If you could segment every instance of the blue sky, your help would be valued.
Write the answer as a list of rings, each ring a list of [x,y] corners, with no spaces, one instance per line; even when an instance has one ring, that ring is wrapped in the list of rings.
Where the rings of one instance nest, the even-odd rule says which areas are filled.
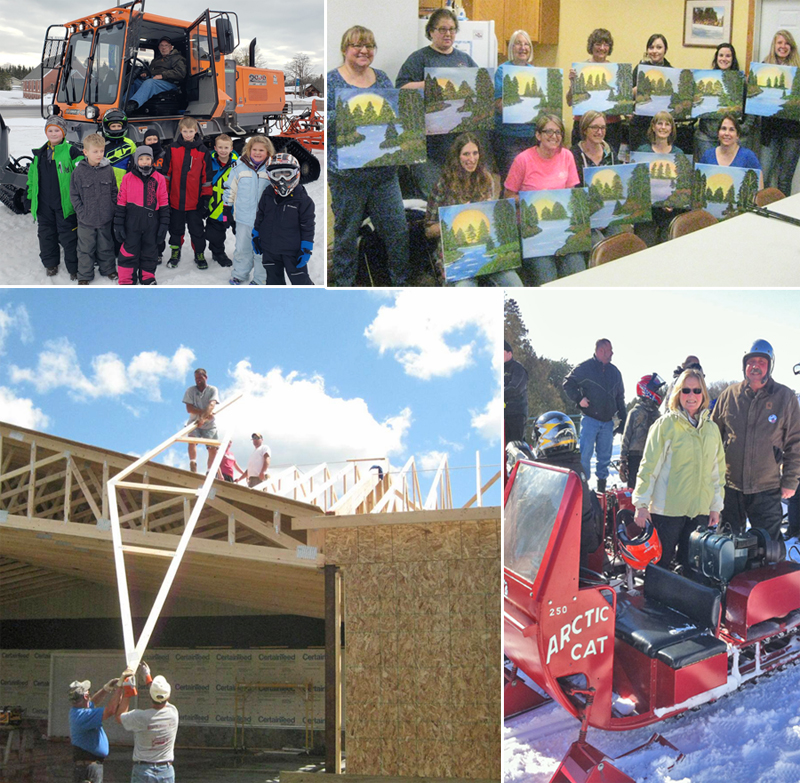
[[[244,389],[247,397],[225,414],[239,465],[244,465],[251,449],[249,434],[259,429],[273,452],[272,471],[293,464],[311,467],[325,461],[337,468],[348,458],[385,457],[398,469],[414,454],[420,475],[421,492],[426,496],[440,454],[448,453],[455,506],[461,505],[475,492],[475,451],[480,451],[483,483],[499,468],[501,415],[499,372],[502,298],[493,291],[406,291],[399,293],[292,291],[187,290],[123,291],[97,289],[81,292],[28,289],[0,294],[0,420],[126,453],[141,454],[171,436],[187,419],[181,400],[197,366],[204,366],[223,397]],[[165,463],[188,466],[184,446],[162,454]],[[499,506],[498,483],[484,502]]]

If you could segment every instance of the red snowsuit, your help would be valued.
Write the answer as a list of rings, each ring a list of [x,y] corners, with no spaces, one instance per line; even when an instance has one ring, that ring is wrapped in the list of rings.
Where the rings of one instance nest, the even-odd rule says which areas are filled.
[[[188,142],[181,138],[167,149],[163,172],[167,178],[169,187],[169,204],[171,209],[169,245],[174,246],[182,246],[184,237],[185,226],[188,226],[192,247],[196,254],[205,251],[205,243],[203,217],[200,210],[200,199],[204,196],[210,196],[212,192],[210,177],[210,153],[197,135],[193,141]]]

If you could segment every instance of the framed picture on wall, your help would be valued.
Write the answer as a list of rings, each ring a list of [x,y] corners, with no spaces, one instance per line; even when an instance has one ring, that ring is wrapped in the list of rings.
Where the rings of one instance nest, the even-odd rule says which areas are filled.
[[[683,45],[688,46],[714,48],[720,43],[731,42],[733,0],[685,0],[685,5]]]

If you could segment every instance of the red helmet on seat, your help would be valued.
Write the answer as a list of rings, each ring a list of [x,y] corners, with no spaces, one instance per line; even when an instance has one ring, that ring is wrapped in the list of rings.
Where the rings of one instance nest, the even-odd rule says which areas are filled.
[[[651,521],[647,521],[645,528],[642,530],[631,523],[630,527],[636,531],[631,530],[630,535],[624,523],[619,525],[617,532],[620,554],[623,560],[635,570],[643,570],[652,562],[658,561],[662,554],[662,546],[657,531]]]

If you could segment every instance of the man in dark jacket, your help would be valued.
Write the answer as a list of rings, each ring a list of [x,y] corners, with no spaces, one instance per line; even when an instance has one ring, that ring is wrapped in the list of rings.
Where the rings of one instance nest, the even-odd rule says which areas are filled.
[[[528,401],[527,396],[528,374],[524,367],[518,362],[513,359],[512,346],[505,340],[504,345],[504,418],[505,442],[524,440],[524,432],[528,414]]]
[[[620,419],[617,431],[621,432],[624,428],[626,416],[623,382],[619,370],[611,362],[613,351],[610,340],[603,338],[596,341],[594,356],[575,367],[564,380],[563,387],[566,394],[581,409],[580,448],[582,465],[587,479],[591,476],[591,457],[596,448],[597,455],[596,464],[597,489],[600,493],[605,491],[609,465],[611,458],[614,430],[613,419],[615,415]]]
[[[132,86],[126,110],[131,114],[156,94],[166,91],[176,90],[186,77],[187,67],[185,58],[173,47],[170,38],[164,36],[159,40],[158,47],[159,54],[152,61],[149,67],[151,77],[147,79],[143,73],[140,83]]]
[[[734,533],[744,532],[746,518],[752,527],[766,528],[773,540],[779,539],[782,514],[781,500],[788,500],[797,492],[800,475],[800,405],[794,392],[771,377],[774,366],[774,352],[767,340],[756,340],[743,359],[744,381],[730,386],[721,393],[713,410],[712,419],[719,427],[725,449],[726,475],[724,506],[721,516],[721,525],[730,527]]]

